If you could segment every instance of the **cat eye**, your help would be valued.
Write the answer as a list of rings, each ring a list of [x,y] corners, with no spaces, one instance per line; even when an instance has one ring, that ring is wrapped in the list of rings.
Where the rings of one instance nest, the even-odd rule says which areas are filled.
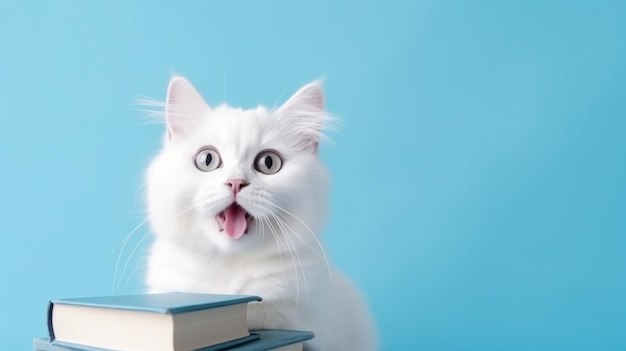
[[[256,158],[254,164],[255,169],[260,172],[268,175],[277,173],[281,169],[283,161],[279,154],[276,152],[271,150],[267,150],[261,152]]]
[[[209,172],[214,170],[218,168],[221,164],[221,159],[219,154],[215,148],[209,147],[201,148],[196,155],[195,160],[196,167],[201,171],[205,172]]]

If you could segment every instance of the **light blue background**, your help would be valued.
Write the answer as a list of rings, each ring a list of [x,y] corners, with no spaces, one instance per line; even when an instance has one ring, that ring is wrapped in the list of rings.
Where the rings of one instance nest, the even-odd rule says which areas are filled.
[[[163,126],[146,125],[133,101],[142,96],[163,99],[172,72],[188,76],[212,104],[224,101],[247,107],[284,101],[297,87],[319,76],[326,76],[327,108],[342,119],[342,129],[321,152],[334,177],[331,218],[326,235],[333,262],[349,274],[367,297],[379,328],[382,350],[626,350],[626,3],[621,1],[190,1],[115,1],[5,1],[0,6],[0,217],[1,336],[4,350],[30,350],[32,337],[45,335],[45,313],[48,298],[135,292],[141,290],[141,265],[148,226],[139,227],[123,249],[118,244],[143,220],[142,179],[144,168],[159,147]]]

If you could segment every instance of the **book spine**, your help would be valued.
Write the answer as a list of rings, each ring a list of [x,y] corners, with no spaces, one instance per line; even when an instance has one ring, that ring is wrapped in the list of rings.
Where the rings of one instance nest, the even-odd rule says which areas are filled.
[[[53,303],[51,302],[49,302],[47,317],[47,324],[49,336],[49,340],[51,341],[55,340],[54,330],[53,328],[52,321],[53,307]]]

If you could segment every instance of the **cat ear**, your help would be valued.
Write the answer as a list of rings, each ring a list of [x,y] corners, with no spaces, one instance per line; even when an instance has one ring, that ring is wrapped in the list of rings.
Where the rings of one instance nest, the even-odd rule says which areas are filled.
[[[324,108],[324,96],[321,80],[316,80],[302,87],[294,94],[277,111],[280,117],[285,119],[292,133],[298,136],[297,144],[305,149],[309,149],[316,153],[322,133],[322,129],[325,123],[330,117],[326,112]]]
[[[302,107],[307,107],[320,110],[324,110],[324,95],[321,80],[316,80],[300,88],[297,92],[293,94],[290,98],[283,106],[284,107],[291,105],[299,105]]]
[[[165,110],[167,129],[167,141],[179,139],[194,129],[206,116],[210,108],[201,95],[189,81],[182,77],[176,76],[171,79],[168,87]]]

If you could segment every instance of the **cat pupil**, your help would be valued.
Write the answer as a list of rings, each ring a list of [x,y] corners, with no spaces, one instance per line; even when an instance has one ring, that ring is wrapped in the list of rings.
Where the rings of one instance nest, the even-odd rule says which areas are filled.
[[[208,165],[210,164],[212,160],[212,156],[209,152],[206,157],[206,166],[210,166]]]
[[[265,166],[269,169],[271,169],[273,164],[273,161],[271,157],[270,156],[266,156],[265,161],[264,159]]]

